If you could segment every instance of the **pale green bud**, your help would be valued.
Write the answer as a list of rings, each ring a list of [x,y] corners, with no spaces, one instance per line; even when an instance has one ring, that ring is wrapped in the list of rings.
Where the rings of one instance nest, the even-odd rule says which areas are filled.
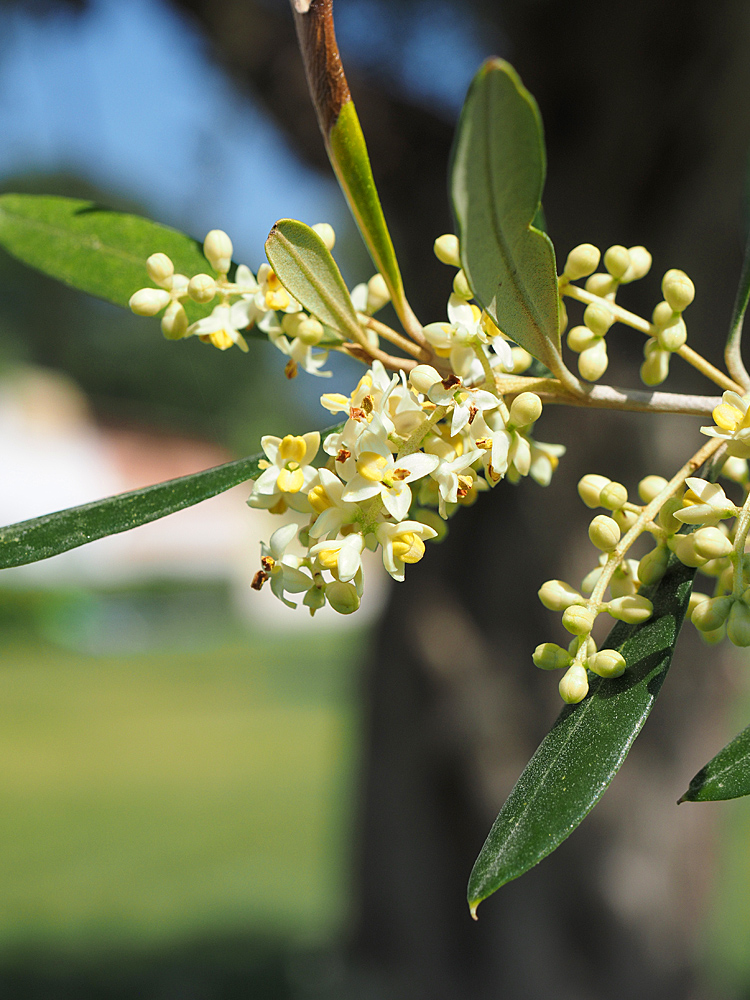
[[[613,512],[613,517],[622,532],[627,532],[637,519],[637,514],[631,511],[627,511],[623,509],[620,509]]]
[[[700,567],[701,573],[704,575],[715,578],[720,577],[723,572],[730,564],[727,558],[718,558],[714,559],[710,559]]]
[[[353,613],[360,607],[360,597],[354,584],[348,582],[344,583],[340,581],[332,581],[326,585],[325,592],[326,599],[332,608],[337,612],[344,615]]]
[[[676,269],[670,269],[665,274],[662,281],[662,292],[665,299],[675,312],[681,312],[691,304],[695,295],[695,288],[693,282],[683,271]]]
[[[390,293],[386,284],[385,280],[381,274],[377,273],[369,279],[368,283],[367,312],[372,314],[378,311],[390,301]]]
[[[560,298],[559,300],[558,321],[558,330],[561,335],[565,331],[568,325],[568,315],[566,306],[564,300]]]
[[[602,490],[600,494],[600,505],[612,511],[617,510],[624,506],[628,499],[628,494],[627,490],[623,484],[614,481],[607,484]]]
[[[599,249],[591,244],[585,243],[572,249],[567,258],[563,274],[569,281],[574,281],[592,274],[596,269],[599,263],[601,255]]]
[[[660,384],[668,377],[670,353],[659,349],[650,349],[646,355],[645,360],[641,366],[640,371],[640,377],[644,384],[650,387]],[[644,354],[651,344],[657,345],[657,341],[648,341],[644,352]]]
[[[585,640],[585,656],[588,658],[594,655],[598,649],[593,638],[589,635]],[[579,637],[574,637],[569,644],[568,649],[572,657],[575,657],[580,641]]]
[[[283,332],[292,340],[298,336],[298,330],[303,321],[307,318],[306,313],[301,312],[283,314],[281,318],[281,324]]]
[[[581,377],[588,381],[592,382],[598,380],[604,373],[608,365],[608,359],[605,339],[601,338],[596,341],[591,347],[587,348],[579,354],[578,363],[578,369]]]
[[[314,616],[315,612],[320,609],[325,605],[326,601],[325,589],[322,587],[311,587],[306,593],[302,603],[310,609],[311,616]]]
[[[413,389],[419,393],[426,394],[433,385],[441,381],[441,377],[435,368],[429,365],[418,365],[409,373],[409,381]]]
[[[728,620],[735,599],[730,596],[723,596],[705,600],[697,604],[690,617],[692,622],[699,631],[704,632],[714,631],[720,628]]]
[[[317,223],[311,227],[322,240],[329,252],[333,250],[335,244],[336,236],[334,229],[329,223]]]
[[[542,403],[540,397],[532,392],[523,392],[516,397],[513,401],[510,408],[509,419],[510,424],[516,427],[523,427],[533,423],[538,419],[542,412]]]
[[[678,531],[682,526],[682,522],[673,516],[676,511],[681,511],[683,507],[682,494],[668,498],[660,509],[658,516],[658,523],[668,532],[672,533]]]
[[[653,584],[659,581],[663,576],[666,570],[669,559],[669,551],[667,547],[663,545],[657,545],[652,551],[643,556],[638,565],[638,579],[645,585]]]
[[[718,644],[724,639],[727,634],[727,629],[725,625],[720,628],[709,632],[702,632],[701,637],[707,644],[712,645]]]
[[[750,646],[750,607],[743,601],[735,601],[732,605],[727,622],[727,636],[734,645],[742,647]]]
[[[542,604],[547,608],[554,611],[563,611],[572,605],[585,603],[582,595],[568,584],[560,580],[551,580],[545,582],[539,590],[538,596]]]
[[[618,245],[614,245],[607,250],[604,255],[604,263],[607,270],[615,279],[621,279],[626,273],[630,265],[630,256],[628,251],[625,247]]]
[[[603,303],[591,303],[585,309],[583,318],[585,326],[598,336],[604,336],[613,324],[615,320],[614,315],[610,309]]]
[[[694,534],[678,534],[669,538],[667,544],[681,562],[688,567],[696,568],[708,561],[697,552],[695,544]]]
[[[676,322],[679,316],[666,301],[661,301],[654,309],[652,315],[652,321],[653,325],[659,328],[669,327]]]
[[[611,481],[609,478],[594,474],[588,474],[583,476],[579,482],[577,487],[579,495],[587,507],[593,509],[601,505],[600,497],[602,491]]]
[[[573,635],[581,636],[586,635],[591,632],[596,616],[596,612],[576,604],[572,604],[563,611],[562,621],[563,627]]]
[[[660,347],[664,350],[671,352],[677,351],[686,343],[687,337],[687,330],[684,322],[681,318],[676,323],[658,331],[657,338]]]
[[[642,501],[647,504],[651,502],[667,485],[667,480],[663,477],[656,475],[648,475],[638,483],[638,494]]]
[[[577,354],[591,347],[598,341],[598,337],[586,326],[575,326],[567,333],[567,346]]]
[[[616,598],[609,602],[606,609],[612,617],[630,624],[639,624],[649,619],[653,612],[653,605],[651,601],[640,595],[634,595]]]
[[[136,315],[143,316],[153,316],[170,303],[170,293],[162,289],[144,288],[135,292],[129,299],[129,307]]]
[[[710,595],[693,590],[690,596],[687,610],[686,611],[686,618],[691,619],[693,613],[699,604],[700,604],[711,599]]]
[[[154,282],[164,287],[169,288],[174,270],[174,265],[170,258],[164,253],[154,253],[146,260],[146,265],[149,276]]]
[[[710,526],[701,528],[693,533],[694,545],[696,552],[707,560],[711,560],[728,556],[733,551],[733,545],[729,538],[718,527]]]
[[[586,594],[591,594],[602,572],[602,566],[598,565],[591,570],[583,579],[581,585],[581,591]]]
[[[468,282],[466,275],[463,269],[459,269],[456,274],[453,281],[453,290],[456,295],[463,299],[468,300],[472,298],[473,294]]]
[[[652,257],[648,250],[642,246],[635,246],[628,249],[630,260],[630,264],[626,272],[620,280],[624,283],[628,283],[642,278],[649,272],[652,262]]]
[[[613,598],[625,597],[637,593],[637,588],[636,583],[629,573],[625,573],[615,572],[610,583],[610,591]]]
[[[721,475],[733,481],[745,485],[748,480],[748,465],[747,460],[735,456],[731,456],[726,459],[722,468]]]
[[[436,257],[443,263],[457,268],[461,267],[459,251],[459,242],[457,236],[450,234],[446,234],[437,238],[434,243],[433,248]]]
[[[529,369],[534,360],[531,354],[521,347],[516,346],[511,348],[511,354],[513,361],[512,374],[521,374]]]
[[[413,513],[412,517],[436,531],[436,536],[429,540],[433,543],[440,543],[446,538],[449,530],[447,522],[439,515],[437,511],[425,508],[416,508]]]
[[[231,266],[233,247],[231,239],[224,231],[216,229],[209,232],[206,237],[203,246],[203,253],[213,268],[220,274],[226,274]]]
[[[566,704],[576,704],[582,701],[588,692],[589,688],[586,670],[581,664],[576,663],[571,666],[560,681],[559,686],[559,692],[562,699]]]
[[[617,287],[617,282],[610,274],[604,273],[597,273],[591,275],[587,280],[585,286],[586,290],[597,296],[605,297],[615,291]]]
[[[605,552],[611,552],[617,545],[621,536],[621,531],[616,521],[612,518],[604,514],[600,514],[595,517],[590,524],[588,531],[590,539],[596,547]]]
[[[303,343],[308,346],[316,346],[322,339],[325,332],[323,325],[314,317],[308,317],[303,315],[303,320],[298,324],[296,334]]]
[[[604,678],[615,678],[620,676],[625,672],[626,666],[626,661],[623,655],[614,649],[606,649],[598,652],[588,660],[587,665],[590,670],[595,673]]]
[[[216,295],[216,282],[209,274],[197,274],[191,278],[188,287],[188,293],[191,299],[200,304],[205,304],[211,301]]]
[[[532,656],[533,662],[538,668],[546,670],[551,670],[567,668],[571,663],[573,658],[569,652],[558,645],[550,642],[546,642],[537,646]]]
[[[188,319],[184,308],[180,302],[176,301],[172,301],[167,308],[161,320],[161,328],[165,338],[172,340],[177,340],[183,338],[188,326]]]

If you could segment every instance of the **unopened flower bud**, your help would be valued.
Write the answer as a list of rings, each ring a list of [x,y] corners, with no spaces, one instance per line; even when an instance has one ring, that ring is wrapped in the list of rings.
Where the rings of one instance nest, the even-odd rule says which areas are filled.
[[[224,231],[216,229],[209,232],[206,237],[203,246],[204,255],[214,269],[220,274],[227,274],[231,265],[233,249],[232,241]]]
[[[609,248],[604,255],[604,263],[607,270],[615,279],[620,279],[625,275],[630,265],[630,256],[628,251],[624,246],[616,245]]]
[[[734,645],[742,647],[750,646],[750,607],[743,601],[735,601],[732,605],[727,621],[727,636]]]
[[[678,320],[679,316],[666,301],[661,301],[654,309],[652,315],[652,324],[658,328],[663,328],[671,326]]]
[[[538,395],[532,392],[523,392],[516,397],[513,401],[510,408],[509,419],[510,424],[516,427],[523,427],[533,423],[538,419],[542,411],[542,403]]]
[[[648,341],[644,350],[646,357],[640,369],[640,377],[644,384],[650,387],[661,384],[668,377],[670,353],[659,349],[646,351],[651,345],[658,346],[657,340]]]
[[[598,338],[587,326],[581,325],[572,328],[567,335],[567,343],[569,348],[574,352],[579,353],[591,347],[597,342]]]
[[[609,273],[597,273],[591,275],[587,280],[585,284],[586,290],[600,297],[605,297],[615,291],[617,287],[617,282]]]
[[[183,338],[188,326],[188,319],[184,308],[180,302],[176,301],[172,301],[167,308],[161,320],[161,327],[164,337],[171,340],[177,340]]]
[[[562,621],[563,627],[572,634],[579,636],[586,635],[591,632],[596,616],[596,612],[580,605],[572,604],[563,611]]]
[[[561,335],[567,329],[568,323],[568,315],[567,308],[563,299],[559,299],[558,326],[558,331]]]
[[[608,603],[606,609],[612,617],[630,624],[639,624],[649,619],[653,613],[653,605],[651,601],[640,595],[635,595],[616,598]]]
[[[550,670],[567,668],[571,663],[573,658],[569,652],[555,643],[546,642],[537,646],[532,656],[533,662],[539,669]]]
[[[314,616],[315,612],[323,607],[326,602],[325,588],[321,587],[311,587],[306,593],[303,599],[303,604],[310,609],[310,613]]]
[[[597,646],[590,634],[585,641],[585,654],[586,658],[593,656],[597,651]],[[579,649],[580,641],[578,637],[574,637],[567,648],[573,658]]]
[[[608,331],[614,322],[614,315],[610,309],[604,304],[596,303],[591,303],[585,309],[583,318],[585,326],[598,336],[604,336]]]
[[[570,667],[561,680],[559,684],[559,692],[562,699],[566,704],[576,704],[582,701],[588,692],[589,688],[586,670],[581,664],[575,663]]]
[[[637,586],[636,582],[629,573],[623,573],[615,572],[610,583],[610,591],[613,598],[617,598],[631,595],[637,593]]]
[[[647,504],[651,502],[667,485],[667,480],[663,477],[656,475],[648,475],[638,483],[638,494],[642,501]]]
[[[344,583],[340,581],[334,580],[326,585],[325,592],[326,599],[332,608],[337,612],[344,615],[353,613],[360,607],[360,598],[358,593],[354,584],[348,582]]]
[[[587,348],[579,354],[578,365],[578,369],[582,378],[592,382],[598,380],[604,373],[608,365],[608,359],[605,339],[599,338],[591,347]]]
[[[699,631],[704,632],[715,631],[726,623],[735,600],[730,596],[712,598],[700,602],[692,612],[691,621]]]
[[[601,550],[607,552],[611,552],[617,545],[621,536],[620,528],[614,519],[606,515],[600,514],[595,517],[589,526],[588,532],[590,539],[595,546]]]
[[[710,595],[693,590],[690,595],[688,605],[686,612],[686,618],[691,619],[693,613],[698,606],[700,604],[711,599]]]
[[[695,288],[693,282],[683,271],[676,269],[670,269],[664,276],[662,282],[662,292],[665,299],[675,312],[681,312],[691,304],[695,295]]]
[[[418,393],[427,394],[432,386],[441,381],[440,375],[435,368],[429,365],[418,365],[409,373],[409,381],[413,389]]]
[[[678,531],[682,526],[682,522],[674,517],[675,512],[682,510],[683,506],[682,495],[671,497],[665,501],[660,510],[658,516],[658,524],[668,532],[672,533]]]
[[[170,258],[164,253],[156,253],[149,256],[146,262],[147,271],[152,281],[164,287],[169,288],[171,279],[174,272],[174,265]]]
[[[636,246],[628,248],[630,263],[628,269],[621,279],[622,283],[628,283],[642,278],[649,272],[652,262],[652,257],[648,250],[642,246]]]
[[[600,499],[601,491],[612,481],[606,477],[594,474],[588,474],[583,476],[579,482],[577,487],[579,495],[588,508],[593,509],[602,505]]]
[[[329,223],[316,223],[311,227],[322,240],[329,252],[333,250],[335,244],[336,236],[334,229]]]
[[[721,475],[733,481],[745,485],[748,480],[749,473],[747,460],[734,456],[729,456],[722,466]]]
[[[296,335],[306,346],[315,346],[320,342],[324,335],[324,328],[322,324],[312,316],[308,317],[302,314],[303,319],[297,324]]]
[[[539,590],[538,596],[542,604],[547,608],[554,611],[563,611],[572,605],[585,603],[582,595],[568,584],[560,580],[551,580],[545,582]]]
[[[628,511],[623,508],[615,510],[612,515],[614,519],[623,533],[627,532],[633,525],[637,518],[637,514],[632,511]]]
[[[620,676],[625,672],[626,666],[626,661],[623,655],[615,649],[605,649],[598,652],[588,660],[587,665],[590,670],[595,673],[604,678],[615,678]]]
[[[696,549],[694,535],[676,534],[667,541],[670,548],[681,562],[688,567],[697,568],[707,561],[704,557],[700,555]]]
[[[733,549],[733,545],[729,538],[717,526],[702,527],[693,533],[694,545],[697,553],[707,560],[721,558],[729,555]]]
[[[443,263],[457,268],[461,267],[459,252],[459,242],[457,236],[450,234],[446,234],[437,238],[434,243],[433,248],[436,257]]]
[[[638,578],[643,585],[648,585],[656,583],[663,577],[666,570],[669,559],[669,549],[663,545],[657,545],[652,551],[643,556],[638,565]]]
[[[600,494],[600,505],[612,511],[617,510],[624,506],[628,499],[628,494],[627,490],[623,484],[614,481],[607,484],[602,490]]]
[[[456,274],[453,281],[453,290],[456,295],[461,298],[467,300],[472,298],[473,294],[468,282],[466,275],[463,269],[459,269]]]
[[[678,318],[678,321],[671,325],[658,331],[657,338],[660,347],[664,350],[671,352],[676,352],[686,343],[687,337],[687,330],[684,321]]]
[[[569,281],[574,281],[592,274],[598,266],[601,255],[599,249],[591,244],[585,243],[572,249],[567,258],[563,274]]]
[[[513,361],[513,366],[510,373],[517,375],[522,374],[529,369],[534,360],[531,354],[521,347],[515,346],[511,348],[511,354]]]
[[[390,293],[383,277],[379,272],[370,278],[367,285],[368,290],[367,301],[367,310],[370,315],[378,311],[390,301]]]
[[[197,274],[191,278],[188,287],[188,294],[194,301],[201,304],[205,304],[211,301],[216,295],[216,282],[209,274]]]
[[[170,293],[162,289],[144,288],[137,291],[130,297],[129,304],[130,309],[137,315],[142,316],[153,316],[170,303]]]

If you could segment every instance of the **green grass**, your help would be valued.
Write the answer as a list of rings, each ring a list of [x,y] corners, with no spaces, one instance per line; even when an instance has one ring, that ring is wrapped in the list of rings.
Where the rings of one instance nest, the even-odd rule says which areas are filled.
[[[350,695],[351,664],[362,637],[347,632],[342,639],[325,632],[313,639],[250,636],[208,650],[95,657],[19,640],[3,652],[0,670],[0,951],[34,948],[77,949],[159,946],[190,938],[255,930],[298,940],[324,942],[334,936],[344,918],[350,788],[355,740]]]

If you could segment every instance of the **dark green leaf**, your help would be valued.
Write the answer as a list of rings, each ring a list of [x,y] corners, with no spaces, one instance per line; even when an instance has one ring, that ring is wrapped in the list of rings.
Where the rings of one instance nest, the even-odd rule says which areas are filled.
[[[678,802],[691,801],[697,802],[723,800],[741,797],[750,794],[750,726],[739,734],[699,771],[691,781],[688,789]]]
[[[745,388],[750,388],[750,378],[748,374],[741,355],[741,343],[744,318],[750,298],[750,234],[746,243],[742,269],[725,348],[725,360],[729,374]]]
[[[625,657],[629,667],[621,678],[606,681],[590,673],[590,694],[578,705],[565,707],[521,775],[502,808],[476,862],[469,881],[468,898],[473,914],[479,903],[509,881],[521,875],[555,849],[575,829],[601,797],[619,769],[652,708],[669,667],[689,599],[694,571],[673,560],[661,582],[651,590],[642,590],[655,602],[653,618],[638,626],[617,622],[603,647],[618,649]]]
[[[89,201],[53,196],[6,194],[0,196],[0,245],[19,260],[71,286],[127,308],[129,297],[139,288],[154,286],[146,271],[146,259],[154,252],[164,252],[173,260],[177,272],[191,277],[198,272],[215,275],[202,252],[202,244],[188,236],[139,216],[113,211]],[[211,306],[202,307],[188,300],[185,305],[191,321],[209,314]]]
[[[275,224],[265,244],[266,253],[271,266],[286,289],[313,315],[326,325],[355,340],[360,338],[361,332],[348,289],[330,252],[321,238],[313,229],[296,220],[282,219]]]
[[[536,104],[509,63],[495,58],[486,62],[473,81],[460,118],[453,158],[451,187],[463,268],[476,298],[504,332],[557,375],[561,369],[559,322],[559,301],[554,250],[549,237],[531,224],[538,216],[546,166],[542,124]]]
[[[141,489],[21,522],[0,529],[0,569],[16,566],[47,558],[97,539],[134,528],[200,502],[259,475],[260,454]]]

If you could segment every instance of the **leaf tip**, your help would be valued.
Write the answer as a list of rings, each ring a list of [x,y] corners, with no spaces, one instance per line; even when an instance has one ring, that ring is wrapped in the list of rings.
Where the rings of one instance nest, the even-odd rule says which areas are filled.
[[[477,909],[481,901],[480,899],[476,899],[478,900],[469,901],[469,906],[471,918],[475,921],[478,921]]]

